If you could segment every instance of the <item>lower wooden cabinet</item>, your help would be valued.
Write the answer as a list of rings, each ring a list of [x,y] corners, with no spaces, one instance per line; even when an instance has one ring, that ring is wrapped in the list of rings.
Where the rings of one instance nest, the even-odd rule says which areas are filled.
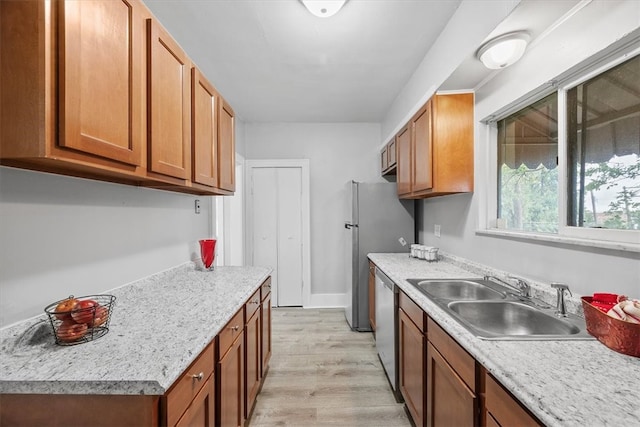
[[[426,346],[424,312],[404,293],[400,292],[398,296],[398,337],[399,355],[398,377],[399,389],[416,426],[424,426],[425,414],[425,391],[426,367],[425,363],[426,353]]]
[[[485,425],[489,427],[494,426],[519,426],[526,427],[541,426],[542,424],[516,401],[490,374],[485,373],[485,400],[484,411]]]
[[[269,277],[194,361],[173,384],[164,396],[150,395],[58,395],[0,394],[0,425],[23,426],[62,426],[77,425],[78,419],[91,419],[91,426],[104,427],[131,425],[151,427],[166,426],[194,427],[229,426],[244,426],[258,395],[266,374],[271,354],[271,281]]]
[[[161,396],[153,395],[81,395],[29,394],[0,394],[0,426],[70,426],[77,425],[79,420],[90,420],[91,427],[136,426],[155,427],[160,425],[160,416],[159,412]]]
[[[477,425],[477,401],[475,393],[470,389],[451,366],[431,343],[427,344],[427,420],[426,425],[430,427],[467,426],[472,427]]]
[[[262,301],[261,312],[261,320],[262,332],[260,337],[261,343],[261,357],[262,361],[261,370],[261,377],[264,378],[268,370],[268,364],[271,357],[272,349],[272,342],[271,321],[272,317],[271,298],[271,280],[269,277],[263,284],[261,288],[261,297]]]
[[[170,426],[177,425],[180,420],[186,416],[187,418],[198,417],[197,412],[213,416],[215,406],[212,399],[214,394],[204,386],[211,387],[211,380],[214,369],[214,346],[212,342],[185,371],[174,383],[171,388],[161,400],[161,404],[163,407],[164,420],[163,424]],[[181,425],[195,425],[193,423]],[[197,407],[205,405],[200,409]],[[207,421],[212,423],[213,419]],[[199,393],[204,390],[204,394]],[[210,425],[208,424],[198,424],[201,425]]]
[[[262,332],[260,310],[261,305],[260,290],[259,288],[247,303],[245,309],[247,320],[245,327],[245,407],[244,418],[248,419],[254,404],[261,385],[261,341],[260,337]]]
[[[215,424],[215,378],[213,373],[206,381],[202,388],[195,397],[181,418],[175,425],[178,427],[213,427]]]
[[[398,296],[398,355],[399,359],[398,374],[399,388],[415,426],[444,427],[454,426],[458,427],[537,426],[543,425],[527,410],[461,346],[401,290]]]
[[[243,426],[245,418],[244,408],[245,396],[245,358],[244,327],[244,308],[242,308],[225,327],[218,336],[218,360],[216,365],[217,379],[216,389],[218,397],[216,410],[217,416],[216,424],[223,426]]]

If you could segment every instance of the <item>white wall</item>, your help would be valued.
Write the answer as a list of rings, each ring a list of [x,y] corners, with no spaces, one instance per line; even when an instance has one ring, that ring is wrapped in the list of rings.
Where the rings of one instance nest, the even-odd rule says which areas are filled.
[[[485,179],[487,169],[495,164],[488,156],[488,145],[495,143],[488,140],[485,125],[476,121],[475,153],[476,194],[450,196],[423,201],[420,206],[420,241],[440,247],[449,252],[507,271],[544,282],[558,281],[567,283],[575,294],[587,295],[597,291],[623,292],[640,298],[640,254],[591,248],[481,236],[474,232],[483,225],[478,223],[479,209],[484,209],[484,199],[487,185],[495,185]],[[476,120],[481,119],[501,109],[596,54],[627,34],[640,28],[640,4],[637,0],[619,1],[595,1],[590,4],[526,53],[522,60],[504,71],[476,92]],[[433,233],[434,224],[441,224],[442,238],[436,238]]]
[[[104,292],[132,281],[186,262],[198,251],[197,240],[211,234],[211,197],[200,197],[8,168],[0,166],[0,327],[43,313],[44,306],[73,294],[78,296]],[[197,216],[194,211],[195,198],[201,199],[202,213]]]
[[[275,123],[269,124],[245,123],[246,159],[310,159],[311,261],[311,290],[312,296],[320,294],[344,294],[346,264],[344,252],[344,209],[346,194],[346,183],[350,180],[365,181],[369,182],[382,180],[379,169],[378,149],[380,138],[380,124],[359,123],[298,124],[290,123]],[[318,301],[322,298],[311,298]]]

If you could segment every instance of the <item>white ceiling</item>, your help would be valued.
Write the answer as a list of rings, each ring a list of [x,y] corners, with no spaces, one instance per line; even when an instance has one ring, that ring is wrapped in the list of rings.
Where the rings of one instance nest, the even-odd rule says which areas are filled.
[[[308,13],[299,0],[144,0],[145,3],[232,106],[239,117],[246,122],[381,122],[397,95],[408,81],[459,5],[462,0],[349,0],[338,14],[330,18],[318,18]],[[527,30],[531,35],[533,44],[552,26],[582,0],[558,0],[554,1],[524,0],[487,38],[515,30]],[[444,90],[475,89],[497,73],[488,70],[471,54],[439,89]]]
[[[459,5],[461,0],[349,0],[338,14],[330,18],[318,18],[310,14],[299,0],[144,0],[148,7],[208,77],[243,120],[251,122],[380,122],[391,104]]]

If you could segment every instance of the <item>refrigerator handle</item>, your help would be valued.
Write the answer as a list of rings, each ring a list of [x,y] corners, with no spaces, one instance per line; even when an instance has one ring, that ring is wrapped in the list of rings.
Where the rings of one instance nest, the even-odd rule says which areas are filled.
[[[344,224],[345,229],[350,229],[354,227],[357,228],[358,226],[358,224],[346,223],[345,222],[345,226]]]

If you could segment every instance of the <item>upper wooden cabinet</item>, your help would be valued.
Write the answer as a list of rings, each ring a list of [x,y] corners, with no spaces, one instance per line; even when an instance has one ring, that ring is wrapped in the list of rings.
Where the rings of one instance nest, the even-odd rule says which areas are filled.
[[[432,120],[431,100],[412,118],[410,125],[411,131],[411,141],[413,152],[411,160],[413,164],[412,171],[412,191],[413,193],[431,190],[433,187],[433,167]]]
[[[61,2],[28,1],[2,2],[0,7],[1,55],[0,101],[2,106],[0,133],[0,161],[6,165],[121,182],[136,179],[145,166],[143,151],[144,138],[142,65],[143,29],[141,14],[143,7],[137,0],[107,1],[75,1]]]
[[[381,171],[382,175],[392,175],[396,173],[396,143],[395,138],[388,142],[385,146],[381,152]]]
[[[164,29],[152,19],[147,19],[148,51],[148,62],[147,66],[148,76],[148,133],[149,171],[185,180],[190,178],[191,148],[190,92],[191,94],[190,62],[185,53]]]
[[[220,101],[219,95],[212,85],[197,68],[192,67],[192,91],[191,95],[192,103],[191,119],[192,123],[192,158],[193,182],[212,187],[218,187],[218,105]]]
[[[398,193],[401,198],[416,199],[473,191],[473,106],[474,101],[472,92],[462,94],[436,94],[417,112],[406,127],[401,130],[396,137],[398,158],[397,175]]]
[[[400,197],[411,194],[412,184],[412,146],[410,137],[411,133],[409,127],[405,126],[396,136],[396,142],[397,164],[396,168],[397,172],[397,186],[398,194]]]
[[[229,104],[222,98],[219,107],[218,136],[218,143],[219,163],[218,167],[219,175],[219,189],[231,192],[235,192],[235,113]]]
[[[140,0],[86,1],[56,1],[35,0],[0,2],[0,73],[0,164],[80,177],[203,195],[232,194],[235,189],[234,113],[231,107],[221,99],[201,74],[195,75],[197,92],[192,93],[191,61]],[[191,122],[192,109],[196,109],[197,121]],[[192,105],[192,95],[199,100]],[[192,148],[192,131],[196,140]]]
[[[59,104],[60,146],[136,166],[141,165],[141,98],[139,6],[135,2],[121,1],[105,2],[98,1],[88,2],[69,1],[59,4],[58,24],[59,56]],[[94,21],[93,25],[85,24]]]

